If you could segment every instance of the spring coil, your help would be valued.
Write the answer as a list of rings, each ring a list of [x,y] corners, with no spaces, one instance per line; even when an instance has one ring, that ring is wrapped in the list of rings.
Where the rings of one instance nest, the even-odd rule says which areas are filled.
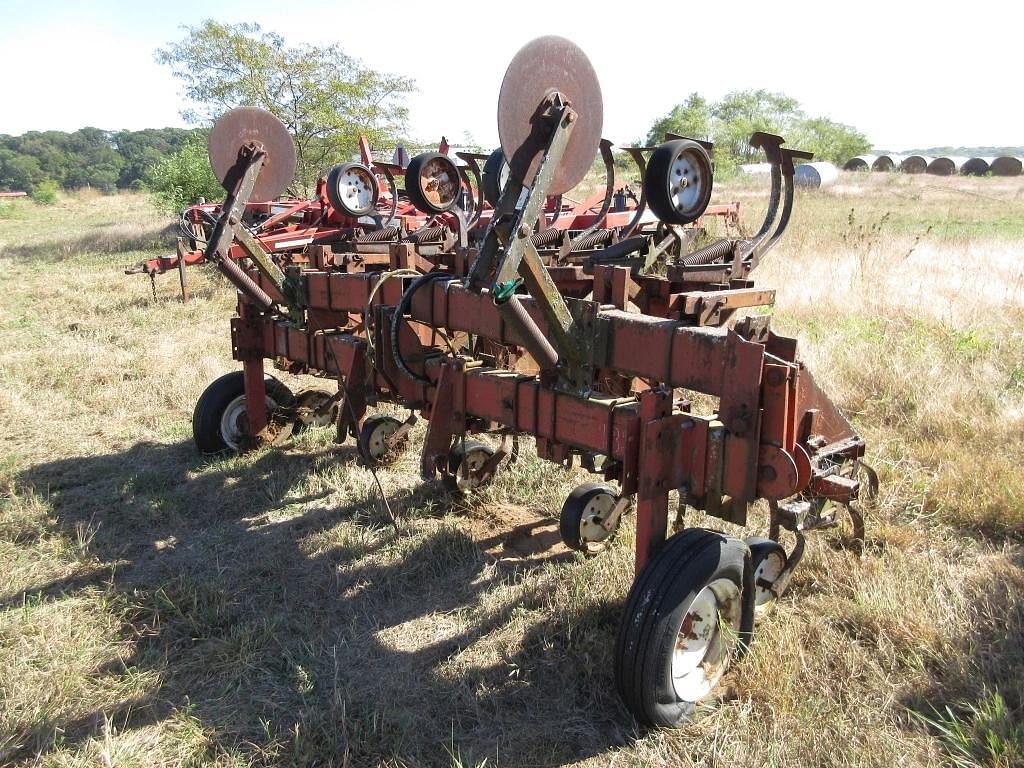
[[[546,230],[539,232],[533,234],[530,239],[532,244],[536,247],[544,247],[555,243],[560,239],[562,232],[553,227]]]
[[[608,244],[612,238],[612,230],[598,230],[580,238],[572,242],[571,252],[590,249],[598,245]]]
[[[434,227],[429,227],[418,230],[412,233],[408,237],[408,241],[419,244],[425,242],[436,241],[442,239],[445,231],[448,228],[444,226],[436,226]]]
[[[398,236],[399,232],[399,228],[395,226],[393,227],[388,227],[362,235],[357,238],[356,242],[361,243],[370,243],[391,240]]]
[[[708,245],[684,257],[681,263],[686,266],[699,266],[708,265],[720,260],[724,259],[732,254],[732,242],[727,239],[722,239]]]

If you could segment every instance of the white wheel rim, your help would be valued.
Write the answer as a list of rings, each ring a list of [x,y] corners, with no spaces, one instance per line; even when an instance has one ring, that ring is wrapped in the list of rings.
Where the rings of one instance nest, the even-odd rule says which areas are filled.
[[[378,459],[385,455],[387,451],[387,441],[389,437],[397,431],[400,426],[399,422],[389,420],[382,422],[375,426],[371,432],[368,442],[367,449],[371,458]]]
[[[440,208],[447,208],[457,199],[461,186],[461,181],[453,164],[449,161],[438,158],[434,158],[425,165],[420,174],[420,188],[423,195],[429,202]]]
[[[467,453],[464,459],[465,464],[471,472],[479,470],[492,454],[484,449],[475,449]]]
[[[776,598],[771,588],[779,577],[785,566],[784,557],[778,552],[769,552],[760,562],[755,570],[754,576],[755,590],[755,609],[763,607],[772,602]]]
[[[464,455],[456,472],[457,481],[460,487],[471,488],[476,487],[479,483],[479,477],[477,473],[480,469],[493,454],[482,448],[476,448],[471,450]]]
[[[220,435],[227,447],[236,452],[245,436],[249,435],[247,427],[247,416],[245,402],[245,394],[238,396],[230,402],[223,412],[220,423]],[[265,398],[268,415],[278,408],[276,402],[268,396]]]
[[[339,196],[344,204],[348,208],[348,212],[359,213],[366,211],[372,207],[376,180],[362,168],[353,167],[340,174],[336,185]]]
[[[700,166],[694,161],[690,152],[684,151],[677,156],[671,164],[669,176],[669,189],[672,202],[677,211],[685,212],[696,206],[700,199],[704,181]]]
[[[681,701],[696,702],[708,695],[728,669],[733,647],[738,636],[742,601],[740,587],[730,579],[722,578],[712,582],[699,591],[686,610],[676,639],[671,668],[673,685],[677,696]]]
[[[605,492],[601,492],[592,496],[587,502],[580,519],[580,540],[585,545],[604,543],[611,535],[614,530],[605,528],[603,524],[614,507],[617,500],[614,495]]]

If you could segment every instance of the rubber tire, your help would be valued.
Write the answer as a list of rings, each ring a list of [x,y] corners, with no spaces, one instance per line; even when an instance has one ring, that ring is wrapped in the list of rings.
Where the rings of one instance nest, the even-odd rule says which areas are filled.
[[[486,160],[482,170],[481,179],[481,185],[484,198],[493,208],[497,207],[501,194],[509,175],[508,166],[501,148],[497,148]]]
[[[331,205],[337,212],[346,216],[358,218],[369,215],[375,212],[379,196],[379,190],[376,185],[376,178],[371,169],[361,163],[351,162],[337,164],[332,168],[327,177],[326,192]],[[353,210],[345,204],[338,192],[337,187],[339,177],[352,167],[359,167],[369,172],[374,181],[374,187],[372,191],[372,202],[364,209]]]
[[[396,450],[391,454],[375,458],[370,455],[369,448],[369,442],[375,429],[383,422],[392,422],[400,427],[403,423],[400,419],[384,414],[374,414],[366,418],[360,431],[358,441],[359,451],[368,466],[379,466],[392,463],[398,456],[408,441],[408,437],[396,446]]]
[[[232,450],[223,439],[220,428],[224,412],[231,402],[244,393],[244,371],[234,371],[220,377],[211,383],[202,393],[195,406],[192,422],[194,442],[201,453],[214,454]],[[265,375],[266,394],[276,405],[285,406],[292,404],[293,395],[287,386],[272,376]]]
[[[663,222],[674,225],[683,225],[691,223],[702,215],[710,202],[713,185],[713,170],[710,158],[706,150],[699,143],[681,139],[663,143],[654,150],[647,165],[643,181],[643,187],[648,207]],[[676,158],[684,152],[695,152],[704,180],[702,193],[696,205],[692,206],[685,211],[679,211],[673,202],[668,181],[671,167]]]
[[[435,159],[441,158],[451,164],[461,189],[462,181],[456,165],[448,156],[438,152],[426,152],[415,156],[411,161],[405,172],[405,188],[410,201],[420,211],[429,214],[440,214],[452,209],[458,204],[460,195],[456,195],[448,206],[439,206],[427,199],[420,187],[420,172],[422,168]]]
[[[580,535],[580,525],[585,508],[592,498],[600,493],[606,493],[614,497],[619,497],[614,488],[606,484],[597,482],[589,482],[578,485],[567,497],[562,506],[559,517],[559,531],[562,541],[569,549],[587,554],[595,554],[609,544],[614,538],[618,530],[618,526],[601,542],[603,546],[596,550],[588,549]],[[621,525],[621,516],[619,521]]]
[[[672,652],[686,609],[704,586],[720,578],[729,578],[740,587],[743,601],[738,641],[732,662],[740,658],[749,644],[753,625],[753,586],[749,551],[744,542],[713,531],[701,529],[687,529],[669,539],[638,576],[628,594],[620,624],[614,656],[616,686],[626,706],[639,722],[651,726],[678,727],[692,718],[698,702],[681,701],[676,697],[671,674]]]
[[[464,456],[478,450],[486,452],[489,458],[494,455],[495,449],[487,443],[477,440],[458,440],[448,457],[448,468],[449,474],[443,478],[445,489],[451,492],[460,492],[468,489],[458,485],[458,473]],[[478,483],[467,488],[479,487]]]
[[[761,562],[769,555],[776,552],[781,554],[784,568],[787,562],[788,557],[784,547],[776,541],[761,537],[749,537],[744,540],[750,550],[751,556],[751,573],[755,574]],[[762,613],[775,603],[774,599],[762,605],[759,611],[755,603],[755,612]],[[757,585],[755,580],[754,586],[756,594]]]

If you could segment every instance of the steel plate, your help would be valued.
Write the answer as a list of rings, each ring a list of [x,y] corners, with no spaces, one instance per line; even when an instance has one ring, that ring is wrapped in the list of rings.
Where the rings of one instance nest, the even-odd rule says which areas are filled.
[[[568,192],[587,174],[597,153],[603,126],[603,100],[596,74],[588,58],[580,48],[567,39],[553,35],[538,38],[526,44],[513,58],[505,74],[499,94],[497,115],[499,136],[503,152],[509,160],[511,173],[525,184],[531,183],[544,148],[541,144],[530,140],[533,118],[539,104],[550,94],[557,91],[565,96],[579,115],[548,194],[556,195]]]
[[[223,184],[229,171],[238,159],[239,150],[249,141],[261,143],[267,152],[267,158],[256,182],[250,202],[265,202],[277,198],[293,180],[296,166],[296,153],[293,139],[283,123],[271,113],[258,107],[238,107],[227,112],[217,119],[210,134],[208,146],[210,163],[216,176]]]

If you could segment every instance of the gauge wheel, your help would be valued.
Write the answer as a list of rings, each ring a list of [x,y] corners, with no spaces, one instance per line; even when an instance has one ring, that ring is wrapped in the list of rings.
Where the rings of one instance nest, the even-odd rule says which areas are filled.
[[[339,406],[338,402],[333,403],[324,413],[318,415],[316,412],[328,401],[335,397],[328,390],[316,388],[311,388],[300,391],[295,395],[294,404],[298,412],[298,419],[296,423],[296,432],[311,427],[326,427],[336,423]]]
[[[238,452],[249,434],[245,404],[244,375],[243,371],[234,371],[218,378],[205,389],[196,404],[192,419],[194,441],[198,449],[205,454],[215,454],[227,451]],[[267,375],[265,381],[267,410],[270,415],[279,408],[292,404],[293,396],[288,387],[274,377]]]
[[[559,525],[560,536],[564,544],[570,549],[588,554],[595,554],[606,548],[614,538],[621,520],[621,516],[609,527],[605,527],[605,523],[620,497],[611,486],[594,482],[589,482],[577,486],[567,497],[560,512]]]
[[[483,484],[479,472],[484,463],[492,457],[495,451],[490,445],[478,440],[459,440],[449,454],[448,461],[448,475],[443,479],[447,489],[454,492],[478,487]]]
[[[747,546],[740,540],[703,529],[687,529],[669,539],[643,569],[630,589],[620,624],[614,659],[617,687],[627,707],[639,722],[652,726],[678,727],[692,718],[699,703],[710,696],[732,664],[747,647],[753,623],[752,574]]]
[[[437,152],[430,152],[417,155],[411,161],[405,172],[406,191],[410,200],[416,208],[425,213],[432,214],[444,213],[454,207],[459,201],[462,189],[462,181],[457,166],[448,156]]]
[[[353,217],[361,217],[373,213],[376,209],[379,193],[377,179],[371,169],[360,163],[349,162],[336,165],[330,170],[327,180],[327,195],[332,206],[340,212]]]
[[[751,552],[751,567],[753,571],[754,593],[754,610],[756,617],[766,614],[775,603],[777,596],[772,588],[786,566],[788,558],[784,548],[774,540],[758,537],[751,537],[744,540]]]
[[[643,186],[649,208],[665,223],[675,225],[689,224],[701,216],[710,202],[713,184],[713,170],[709,154],[700,144],[687,140],[674,140],[659,145],[651,155],[643,181]]]
[[[495,209],[509,178],[509,167],[506,161],[502,150],[498,147],[487,159],[482,170],[481,183],[484,199]]]
[[[388,440],[404,423],[400,420],[392,416],[376,414],[366,418],[360,431],[359,440],[360,451],[368,464],[373,465],[387,464],[396,460],[409,441],[406,437],[389,451]]]

